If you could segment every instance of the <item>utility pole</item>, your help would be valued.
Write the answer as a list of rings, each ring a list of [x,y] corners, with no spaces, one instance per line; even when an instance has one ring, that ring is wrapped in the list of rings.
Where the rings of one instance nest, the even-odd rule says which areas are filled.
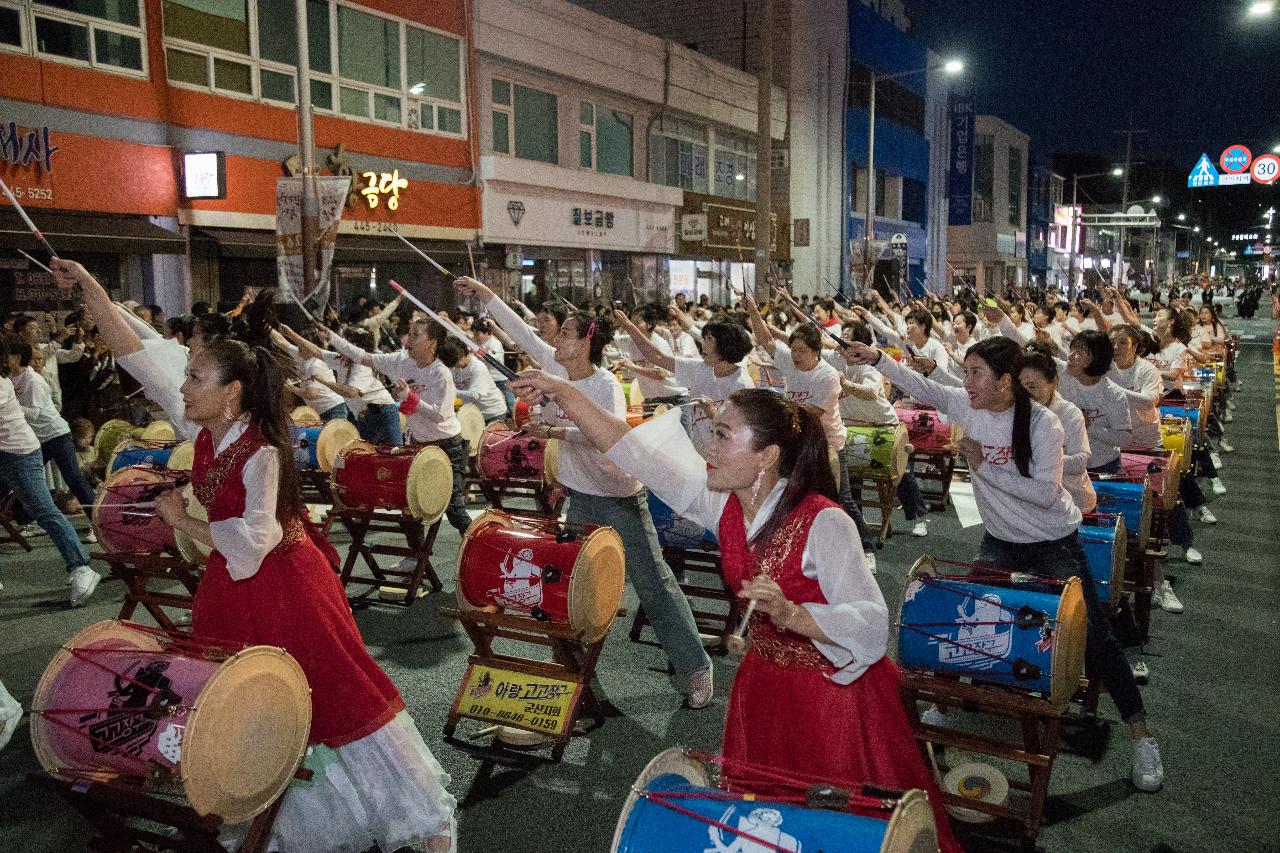
[[[318,225],[318,201],[315,182],[314,150],[309,63],[309,34],[307,18],[307,3],[303,0],[295,0],[296,36],[298,55],[297,94],[297,111],[301,165],[302,214],[300,239],[302,244],[303,286],[301,294],[293,294],[299,304],[316,292],[317,281],[316,256],[316,244]],[[324,307],[319,305],[317,309],[323,318]]]
[[[762,302],[769,297],[768,273],[771,268],[772,214],[771,205],[772,189],[771,166],[771,106],[773,63],[773,0],[760,0],[760,52],[761,62],[758,77],[756,193],[755,223],[756,233],[755,271],[755,298]],[[762,270],[765,274],[762,282]]]
[[[1115,130],[1114,133],[1127,135],[1121,207],[1120,213],[1127,213],[1129,196],[1133,135],[1149,133],[1149,130],[1133,128],[1133,113],[1130,109],[1129,128],[1122,130]],[[1126,225],[1120,224],[1116,264],[1113,273],[1113,284],[1118,288],[1122,286],[1123,263],[1125,251]]]

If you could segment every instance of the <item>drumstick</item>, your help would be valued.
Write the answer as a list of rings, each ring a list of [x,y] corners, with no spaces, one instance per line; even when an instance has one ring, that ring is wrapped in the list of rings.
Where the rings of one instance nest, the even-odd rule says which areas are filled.
[[[43,245],[53,258],[57,258],[58,256],[46,239],[30,218],[9,187],[4,181],[0,178],[0,188],[16,210],[18,214],[28,228]]]
[[[26,252],[21,249],[16,249],[17,252],[29,261],[41,269],[53,275],[53,271],[48,267]]]
[[[727,651],[736,657],[745,654],[746,646],[746,636],[750,620],[757,607],[757,600],[753,598],[749,600],[748,606],[738,627],[734,633],[725,639],[725,646]]]
[[[477,355],[491,367],[501,373],[509,380],[514,380],[518,378],[518,374],[509,368],[468,337],[460,329],[428,307],[395,281],[391,279],[390,284],[396,291],[407,298],[434,320],[439,323],[449,332],[456,337],[472,352]]]
[[[426,261],[447,277],[453,277],[451,273],[423,251],[413,244],[396,229],[392,226],[390,229],[392,233]]]
[[[848,348],[850,343],[821,325],[811,316],[805,313],[801,307],[794,300],[791,296],[780,288],[773,286],[772,289],[785,301],[794,308],[797,313],[821,332],[825,334],[835,342],[842,349]]]
[[[469,264],[473,280],[474,279],[478,279],[475,266],[474,259],[470,242],[467,242],[466,246],[468,255]]]

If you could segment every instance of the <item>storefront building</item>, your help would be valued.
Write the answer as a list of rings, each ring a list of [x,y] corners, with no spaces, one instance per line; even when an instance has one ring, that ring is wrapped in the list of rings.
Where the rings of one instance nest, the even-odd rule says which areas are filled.
[[[682,217],[692,211],[687,198],[698,193],[738,209],[754,210],[756,89],[754,77],[697,55],[694,51],[643,33],[569,3],[526,0],[480,0],[474,5],[484,222],[484,276],[497,291],[535,303],[555,292],[576,302],[617,301],[626,304],[665,299],[686,272],[672,260],[712,260],[723,250],[706,248],[700,239],[680,240]],[[786,93],[775,90],[775,135],[781,137],[785,125]]]
[[[193,300],[234,302],[246,287],[274,285],[276,181],[297,168],[296,45],[293,4],[287,0],[159,0],[93,7],[93,15],[67,9],[68,4],[28,0],[0,7],[0,73],[8,83],[0,101],[0,126],[7,133],[48,135],[53,151],[45,158],[7,157],[0,174],[21,190],[29,210],[62,255],[85,260],[124,296],[159,304],[169,313],[185,311]],[[465,241],[474,238],[480,223],[470,91],[473,75],[463,3],[378,0],[377,6],[310,0],[308,18],[317,167],[321,174],[348,174],[354,179],[338,242],[335,275],[367,288],[394,270],[376,264],[402,264],[402,280],[420,274],[409,250],[389,233],[392,227],[451,260],[465,259]],[[9,246],[31,245],[5,214],[0,220],[0,241]],[[192,154],[211,154],[207,186],[195,186]],[[0,271],[0,287],[9,272],[33,287],[39,277],[25,269]]]

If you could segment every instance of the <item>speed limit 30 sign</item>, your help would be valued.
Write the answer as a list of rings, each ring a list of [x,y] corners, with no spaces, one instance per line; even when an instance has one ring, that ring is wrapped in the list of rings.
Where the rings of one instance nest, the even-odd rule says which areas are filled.
[[[1276,182],[1280,175],[1280,156],[1273,154],[1265,154],[1255,158],[1252,163],[1250,173],[1253,180],[1261,184],[1270,184]]]

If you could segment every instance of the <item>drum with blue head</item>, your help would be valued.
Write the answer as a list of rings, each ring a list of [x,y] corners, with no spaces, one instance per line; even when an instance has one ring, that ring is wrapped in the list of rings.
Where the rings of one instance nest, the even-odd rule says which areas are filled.
[[[898,617],[898,653],[900,666],[908,670],[944,674],[1043,695],[1056,707],[1065,707],[1077,689],[1083,668],[1086,621],[1084,599],[1078,577],[1065,581],[1060,594],[1043,585],[1031,583],[994,584],[938,574],[931,558],[923,557],[908,574]]]
[[[1095,513],[1122,516],[1126,533],[1135,540],[1134,544],[1145,550],[1150,531],[1153,500],[1154,496],[1146,482],[1132,482],[1126,479],[1099,478],[1092,482],[1097,499]]]
[[[662,547],[685,550],[718,551],[718,540],[714,534],[697,523],[679,515],[652,492],[648,492],[648,506]]]
[[[1092,516],[1079,528],[1078,535],[1089,565],[1099,600],[1104,604],[1118,605],[1123,597],[1127,552],[1126,524],[1124,516],[1106,517]]]
[[[611,850],[615,853],[758,853],[777,850],[834,853],[908,853],[937,850],[936,828],[931,807],[923,790],[912,790],[884,809],[882,818],[770,800],[747,794],[730,793],[709,786],[709,777],[701,764],[681,750],[672,748],[657,755],[634,782],[619,819]]]
[[[291,429],[295,463],[299,468],[310,469],[316,469],[320,468],[317,450],[320,435],[322,431],[322,426],[301,426],[293,425]]]
[[[139,438],[128,438],[119,444],[111,458],[107,469],[109,474],[133,465],[151,465],[164,468],[168,466],[170,455],[180,442],[151,440]]]

